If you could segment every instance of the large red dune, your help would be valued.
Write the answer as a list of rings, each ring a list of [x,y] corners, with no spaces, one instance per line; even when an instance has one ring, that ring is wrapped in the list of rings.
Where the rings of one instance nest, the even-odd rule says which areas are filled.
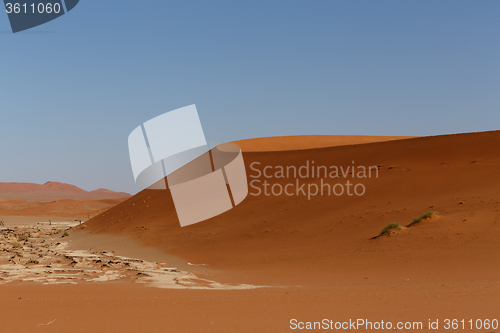
[[[367,192],[362,196],[335,195],[299,196],[249,195],[240,205],[222,215],[188,227],[180,228],[169,191],[145,190],[86,223],[86,231],[93,233],[106,233],[134,238],[144,245],[151,246],[194,263],[206,264],[238,281],[278,285],[314,285],[331,286],[333,282],[358,281],[365,278],[397,282],[411,278],[422,282],[432,276],[455,283],[467,279],[492,279],[499,271],[500,256],[490,256],[499,251],[500,185],[500,156],[497,148],[500,144],[500,131],[407,139],[384,142],[293,151],[243,153],[250,182],[255,173],[249,166],[258,161],[262,170],[264,166],[302,166],[313,161],[316,166],[379,166],[379,178],[361,179],[349,177],[326,181],[333,183],[363,183]],[[398,222],[406,226],[415,217],[432,210],[441,213],[441,218],[411,227],[398,237],[387,237],[371,240],[387,223]],[[297,179],[273,179],[268,182],[284,185]],[[298,179],[303,182],[319,184],[319,179]],[[257,192],[250,187],[250,193]],[[258,180],[265,181],[262,175]]]

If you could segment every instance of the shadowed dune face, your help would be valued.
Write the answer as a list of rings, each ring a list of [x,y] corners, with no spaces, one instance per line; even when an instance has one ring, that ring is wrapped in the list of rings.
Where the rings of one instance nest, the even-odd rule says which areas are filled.
[[[380,278],[388,281],[409,276],[423,280],[432,277],[445,278],[451,281],[458,279],[493,279],[500,263],[499,257],[490,255],[499,251],[500,223],[500,155],[498,151],[500,131],[428,137],[365,144],[280,152],[246,152],[244,156],[248,176],[256,175],[249,166],[257,161],[262,166],[302,166],[311,160],[317,165],[350,167],[354,160],[356,166],[379,166],[378,178],[362,179],[349,177],[327,181],[363,183],[367,192],[362,196],[317,195],[308,200],[307,196],[282,196],[249,195],[241,204],[220,216],[185,228],[180,228],[169,191],[145,190],[85,223],[85,231],[92,233],[104,233],[127,236],[193,263],[202,264],[228,272],[240,282],[275,284],[330,284],[333,275],[337,282],[368,278]],[[371,240],[388,223],[398,222],[405,226],[415,217],[430,210],[439,212],[443,217],[412,226],[399,235]],[[271,178],[267,181],[284,185],[296,179]],[[305,183],[318,183],[320,179],[304,179]]]

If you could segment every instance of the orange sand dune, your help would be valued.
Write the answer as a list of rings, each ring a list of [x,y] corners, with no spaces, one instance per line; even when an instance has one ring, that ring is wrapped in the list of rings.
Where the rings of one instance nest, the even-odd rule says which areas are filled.
[[[316,166],[323,165],[350,166],[355,160],[355,165],[380,166],[379,177],[370,179],[349,179],[353,184],[362,183],[367,187],[365,196],[314,196],[309,201],[305,195],[293,196],[248,196],[240,205],[224,214],[203,222],[183,228],[179,226],[169,191],[145,190],[86,223],[86,230],[92,233],[107,233],[131,237],[146,245],[152,246],[195,263],[202,263],[229,273],[230,278],[245,282],[272,284],[328,285],[352,279],[385,278],[389,281],[411,278],[421,282],[431,277],[456,283],[464,279],[493,279],[500,265],[500,256],[490,253],[500,253],[498,239],[500,235],[500,179],[498,175],[500,160],[497,148],[500,144],[500,131],[426,137],[356,145],[294,151],[244,153],[248,177],[257,174],[248,167],[254,162],[259,162],[261,166],[303,166],[308,161],[314,161]],[[387,223],[398,222],[405,226],[415,217],[430,210],[436,211],[444,215],[439,221],[423,223],[398,236],[371,240]],[[268,179],[272,183],[285,184],[296,179]],[[341,178],[336,180],[326,179],[331,183],[345,183],[348,179]],[[318,178],[305,181],[318,184]]]
[[[116,199],[122,199],[130,197],[130,194],[122,192],[116,192],[104,189],[100,189],[89,192],[70,184],[55,182],[48,182],[42,185],[30,183],[18,183],[13,182],[9,183],[0,183],[0,199],[9,200],[38,201],[48,202],[50,201],[64,199],[87,200]]]
[[[272,151],[300,150],[305,149],[340,146],[389,141],[411,138],[414,138],[409,136],[368,136],[358,135],[354,136],[344,135],[302,135],[298,136],[290,136],[274,137],[258,138],[235,141],[241,148],[243,152]]]

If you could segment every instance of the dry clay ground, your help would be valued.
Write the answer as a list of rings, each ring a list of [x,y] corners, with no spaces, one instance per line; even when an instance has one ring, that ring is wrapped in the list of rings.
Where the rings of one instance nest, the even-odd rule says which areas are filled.
[[[68,249],[67,233],[66,229],[69,225],[65,223],[55,223],[51,225],[47,223],[32,225],[5,227],[0,230],[0,284],[4,284],[16,282],[37,282],[45,285],[54,284],[77,284],[83,282],[102,282],[119,280],[140,283],[160,288],[181,289],[240,289],[257,288],[250,285],[225,285],[212,281],[199,278],[194,274],[169,267],[165,264],[120,256],[113,252],[89,250],[72,250]]]

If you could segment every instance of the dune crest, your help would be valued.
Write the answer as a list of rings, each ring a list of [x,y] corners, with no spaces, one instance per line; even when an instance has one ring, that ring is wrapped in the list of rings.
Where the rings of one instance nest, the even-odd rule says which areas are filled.
[[[235,141],[241,148],[243,152],[285,151],[294,150],[299,150],[329,147],[362,144],[415,138],[411,136],[376,136],[354,135],[299,135],[297,136],[283,136],[258,138]]]

